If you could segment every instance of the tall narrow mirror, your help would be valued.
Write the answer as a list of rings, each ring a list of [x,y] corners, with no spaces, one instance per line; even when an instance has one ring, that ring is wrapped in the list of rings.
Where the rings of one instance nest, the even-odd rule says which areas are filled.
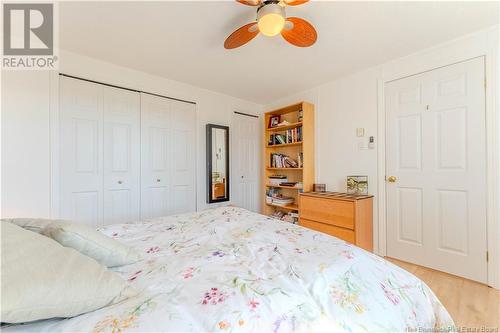
[[[207,199],[208,203],[222,202],[229,200],[229,127],[211,124],[207,124],[206,128],[207,156]]]

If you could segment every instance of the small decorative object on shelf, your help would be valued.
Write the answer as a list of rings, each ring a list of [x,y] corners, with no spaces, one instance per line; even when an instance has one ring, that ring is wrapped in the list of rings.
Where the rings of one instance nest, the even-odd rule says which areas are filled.
[[[280,122],[281,117],[279,116],[281,115],[271,115],[269,119],[269,123],[268,127],[270,128],[277,127]]]
[[[352,194],[360,194],[367,195],[368,193],[368,177],[366,176],[347,176],[347,193]]]
[[[284,120],[278,124],[277,127],[287,126],[291,124],[286,120]]]
[[[326,184],[315,184],[317,183],[313,184],[313,191],[316,192],[325,192],[326,190]]]
[[[303,115],[303,111],[301,110],[299,110],[298,113],[298,122],[302,122]]]

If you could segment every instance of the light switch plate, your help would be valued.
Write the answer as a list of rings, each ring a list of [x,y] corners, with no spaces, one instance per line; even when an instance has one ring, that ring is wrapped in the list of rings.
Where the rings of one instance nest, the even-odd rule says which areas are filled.
[[[356,132],[357,137],[364,137],[365,133],[365,129],[363,128],[358,128],[357,127]]]

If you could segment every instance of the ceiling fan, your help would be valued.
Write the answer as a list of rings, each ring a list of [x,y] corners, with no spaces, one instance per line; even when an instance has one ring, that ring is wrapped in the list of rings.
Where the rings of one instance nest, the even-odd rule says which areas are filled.
[[[296,6],[307,2],[310,0],[235,0],[239,3],[250,6],[258,6],[256,22],[249,23],[241,27],[235,31],[225,40],[224,47],[227,49],[233,49],[241,46],[247,43],[257,36],[259,32],[266,36],[274,36],[281,34],[284,39],[295,46],[302,47],[308,47],[314,44],[317,39],[317,33],[313,26],[305,20],[297,17],[285,17],[285,6]]]

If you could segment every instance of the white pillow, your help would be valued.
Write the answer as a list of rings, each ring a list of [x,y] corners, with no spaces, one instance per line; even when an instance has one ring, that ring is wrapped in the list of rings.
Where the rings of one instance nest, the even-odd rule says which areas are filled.
[[[141,255],[132,248],[113,239],[86,225],[67,221],[54,221],[41,230],[42,234],[55,240],[64,246],[73,248],[83,254],[95,259],[100,263],[108,267],[120,266],[133,263],[141,260]]]
[[[81,254],[73,249],[64,247],[51,239],[7,222],[1,222],[1,256],[2,260],[1,273],[1,322],[8,323],[18,323],[57,317],[71,317],[103,307],[120,301],[135,294],[132,288],[116,273],[108,271],[94,260]]]
[[[9,222],[28,230],[39,233],[47,226],[52,223],[57,222],[64,222],[64,220],[51,219],[35,218],[5,218],[7,219],[2,219],[1,222]]]

